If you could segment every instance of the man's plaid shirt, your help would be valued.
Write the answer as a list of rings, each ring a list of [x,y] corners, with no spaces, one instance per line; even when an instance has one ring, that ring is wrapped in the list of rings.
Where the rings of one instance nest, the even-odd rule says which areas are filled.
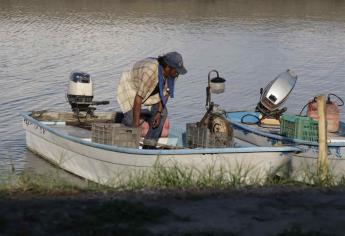
[[[122,73],[120,81],[118,85],[117,92],[117,100],[123,113],[130,111],[133,107],[136,94],[143,98],[143,105],[150,106],[157,103],[161,101],[160,97],[158,93],[152,96],[150,96],[154,90],[158,83],[158,60],[148,58],[135,63],[132,69]],[[164,91],[164,95],[167,95],[167,86],[165,82]]]

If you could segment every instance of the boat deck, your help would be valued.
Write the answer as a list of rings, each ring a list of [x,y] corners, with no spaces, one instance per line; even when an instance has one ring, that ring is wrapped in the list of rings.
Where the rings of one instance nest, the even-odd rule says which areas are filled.
[[[65,135],[66,135],[82,139],[82,140],[91,142],[92,133],[90,129],[88,129],[72,125],[66,124],[66,122],[60,121],[59,122],[53,121],[43,121],[42,123]],[[166,145],[180,147],[185,147],[185,145],[182,139],[182,132],[181,128],[178,128],[174,127],[169,129],[171,130],[171,131],[168,138],[160,138],[157,142],[161,145]],[[140,143],[141,144],[142,144],[143,138],[141,138]]]
[[[69,125],[64,122],[44,121],[42,123],[66,135],[67,135],[79,138],[85,141],[90,141],[91,143],[91,137],[92,135],[91,130],[71,125]],[[159,144],[161,144],[179,147],[184,148],[186,148],[186,144],[184,139],[183,138],[185,130],[181,127],[176,126],[172,126],[169,130],[169,137],[167,138],[160,138],[158,141]],[[234,141],[234,146],[232,146],[238,148],[241,147],[254,147],[255,145],[249,143],[235,138]],[[143,138],[142,138],[140,143],[142,144]]]
[[[67,135],[83,139],[84,140],[91,140],[91,130],[86,129],[70,125],[67,125],[63,122],[46,122],[47,125]],[[43,123],[45,123],[44,121]]]

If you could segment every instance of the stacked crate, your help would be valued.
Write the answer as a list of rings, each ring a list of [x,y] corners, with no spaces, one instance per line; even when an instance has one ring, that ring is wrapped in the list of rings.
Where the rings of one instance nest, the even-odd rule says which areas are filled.
[[[122,147],[126,147],[139,148],[139,140],[140,136],[137,128],[128,127],[118,123],[93,123],[91,131],[92,135],[92,142]]]
[[[208,128],[203,126],[199,127],[196,123],[187,123],[186,128],[186,138],[187,146],[190,148],[202,148],[229,147],[233,145],[233,141],[231,135],[230,137],[228,133],[220,133],[222,132],[215,133],[211,133],[211,132]]]

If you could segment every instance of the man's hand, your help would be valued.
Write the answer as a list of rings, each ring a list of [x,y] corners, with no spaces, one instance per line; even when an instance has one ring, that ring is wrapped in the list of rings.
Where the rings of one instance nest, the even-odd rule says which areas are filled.
[[[154,117],[152,124],[152,128],[157,128],[159,126],[161,119],[161,113],[159,112],[157,112]]]

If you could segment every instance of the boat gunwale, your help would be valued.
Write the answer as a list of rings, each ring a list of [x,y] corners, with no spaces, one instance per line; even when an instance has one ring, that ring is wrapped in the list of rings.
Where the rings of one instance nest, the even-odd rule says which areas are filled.
[[[31,117],[32,112],[20,112],[21,115],[25,121],[25,119],[38,126],[50,132],[55,135],[73,142],[92,147],[109,151],[121,153],[143,155],[171,155],[206,154],[215,154],[238,153],[247,153],[280,152],[301,152],[302,150],[297,147],[291,147],[287,146],[281,147],[242,147],[236,148],[232,147],[224,148],[208,148],[186,149],[160,150],[141,149],[122,147],[100,144],[82,140],[81,138],[73,137],[75,136],[68,135],[50,127],[47,125]]]

